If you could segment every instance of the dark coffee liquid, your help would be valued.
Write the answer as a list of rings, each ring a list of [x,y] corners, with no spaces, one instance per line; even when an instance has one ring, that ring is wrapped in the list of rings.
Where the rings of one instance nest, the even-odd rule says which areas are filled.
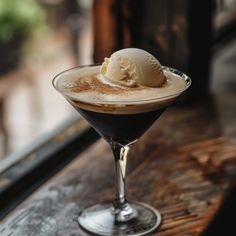
[[[153,111],[134,114],[112,114],[90,111],[76,107],[75,107],[80,114],[86,119],[95,130],[109,142],[114,141],[124,145],[132,142],[142,136],[143,134],[153,123],[162,113],[166,109],[163,108]]]

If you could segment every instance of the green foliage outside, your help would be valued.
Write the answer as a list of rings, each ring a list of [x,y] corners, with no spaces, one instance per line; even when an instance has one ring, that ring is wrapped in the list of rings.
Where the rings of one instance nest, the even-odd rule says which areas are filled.
[[[3,43],[11,40],[12,38],[17,37],[27,39],[35,35],[41,29],[44,27],[45,19],[45,13],[43,9],[36,0],[0,0],[0,43],[3,44]]]

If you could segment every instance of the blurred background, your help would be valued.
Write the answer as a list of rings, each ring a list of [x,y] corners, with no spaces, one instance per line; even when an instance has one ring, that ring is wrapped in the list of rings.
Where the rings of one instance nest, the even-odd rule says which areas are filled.
[[[178,68],[190,76],[194,80],[190,91],[179,101],[179,105],[190,105],[204,101],[210,101],[214,96],[214,103],[219,113],[221,123],[225,134],[232,137],[236,137],[235,113],[236,97],[236,0],[211,0],[201,1],[179,0],[79,0],[0,0],[0,159],[7,158],[7,156],[29,145],[35,140],[60,126],[61,122],[76,114],[75,112],[62,96],[53,89],[51,82],[54,76],[64,70],[80,65],[103,61],[104,57],[119,49],[127,47],[135,47],[142,48],[150,52],[160,60],[161,64]]]

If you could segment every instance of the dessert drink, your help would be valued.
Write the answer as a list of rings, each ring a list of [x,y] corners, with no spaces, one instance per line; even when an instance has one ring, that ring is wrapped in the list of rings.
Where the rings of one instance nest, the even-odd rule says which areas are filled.
[[[126,200],[125,187],[125,172],[128,152],[131,146],[153,123],[172,102],[184,91],[189,87],[191,82],[190,78],[181,72],[175,69],[161,66],[157,59],[147,52],[140,49],[131,48],[118,51],[112,54],[110,58],[105,58],[103,65],[84,66],[66,71],[56,76],[53,82],[54,86],[75,108],[90,124],[110,145],[114,155],[115,160],[116,178],[116,196],[113,204],[105,203],[95,205],[83,210],[80,214],[78,220],[81,227],[88,231],[98,235],[123,235],[131,235],[135,236],[148,234],[157,228],[161,222],[161,215],[157,210],[147,204],[136,202],[129,202]]]
[[[123,145],[133,142],[139,138],[162,113],[165,109],[187,86],[187,81],[179,75],[172,73],[170,68],[162,68],[158,61],[150,54],[140,49],[125,49],[115,53],[100,66],[80,68],[80,73],[73,72],[65,73],[63,77],[57,81],[57,88],[66,96],[68,100],[88,121],[108,142],[115,141]]]

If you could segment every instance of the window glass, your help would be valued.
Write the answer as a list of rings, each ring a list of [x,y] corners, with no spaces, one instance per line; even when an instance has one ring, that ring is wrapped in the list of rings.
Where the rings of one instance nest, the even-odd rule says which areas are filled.
[[[92,63],[91,54],[92,45],[91,34],[91,17],[90,10],[92,1],[62,0],[26,0],[22,1],[16,0],[0,0],[0,49],[1,53],[0,60],[0,159],[7,158],[8,155],[17,151],[25,147],[38,138],[55,129],[66,119],[75,113],[73,109],[59,93],[54,90],[51,83],[54,76],[62,71],[81,64],[88,64]]]

